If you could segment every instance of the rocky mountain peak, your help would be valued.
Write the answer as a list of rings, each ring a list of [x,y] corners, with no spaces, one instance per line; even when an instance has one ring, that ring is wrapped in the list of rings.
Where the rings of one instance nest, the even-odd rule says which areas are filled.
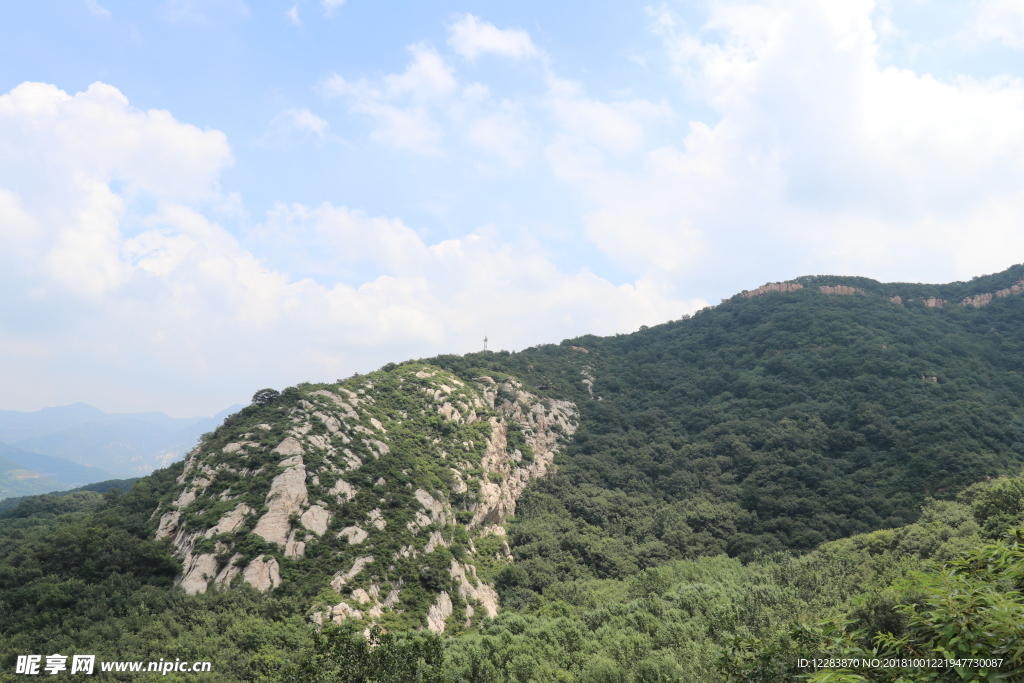
[[[317,623],[350,619],[424,626],[438,632],[453,624],[468,626],[482,615],[495,616],[500,608],[492,577],[511,560],[503,526],[529,482],[550,472],[556,452],[578,425],[578,412],[571,402],[537,398],[512,377],[463,381],[451,373],[428,365],[413,363],[328,385],[305,384],[282,393],[270,392],[208,436],[187,457],[177,488],[158,510],[157,538],[168,538],[184,566],[178,582],[189,594],[247,584],[261,591],[274,590],[292,575],[302,574],[304,590],[313,591],[308,618]]]

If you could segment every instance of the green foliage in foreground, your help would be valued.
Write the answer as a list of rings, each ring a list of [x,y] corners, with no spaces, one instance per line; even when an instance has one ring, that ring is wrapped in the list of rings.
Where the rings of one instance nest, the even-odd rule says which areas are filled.
[[[173,471],[123,495],[63,497],[57,516],[38,501],[32,513],[0,522],[0,630],[0,668],[10,673],[18,653],[93,653],[108,659],[208,658],[215,663],[211,681],[465,681],[495,683],[558,681],[642,683],[649,681],[733,681],[858,680],[957,680],[950,671],[816,671],[796,668],[797,658],[896,653],[932,654],[977,652],[1020,659],[1020,636],[1010,637],[1022,622],[1024,557],[1019,538],[995,541],[994,521],[1024,523],[1024,478],[1003,478],[969,488],[958,502],[930,501],[917,523],[831,542],[799,558],[782,552],[747,563],[725,556],[672,561],[627,578],[554,582],[475,631],[442,638],[413,631],[377,635],[382,647],[371,648],[349,627],[317,634],[304,617],[308,604],[287,594],[259,594],[247,588],[189,596],[168,585],[174,570],[165,554],[151,553],[143,536],[132,536],[146,517],[132,514],[149,497],[159,497],[162,478],[173,480]],[[980,680],[1018,680],[1016,670],[1004,668]],[[501,590],[511,596],[519,587],[507,576]],[[56,550],[58,539],[66,544],[73,561]],[[82,510],[66,510],[77,499]]]
[[[271,677],[273,681],[280,683],[439,683],[448,679],[443,669],[445,642],[432,632],[393,634],[378,626],[371,627],[365,636],[349,623],[338,627],[333,625],[312,634],[310,647],[306,648],[297,662],[281,662]],[[269,669],[271,662],[263,662]]]
[[[550,596],[538,598],[518,613],[506,612],[480,631],[447,641],[442,662],[435,637],[409,634],[391,641],[379,656],[395,659],[393,671],[419,672],[406,680],[511,683],[570,681],[638,683],[677,681],[900,681],[1024,681],[1024,598],[1024,552],[1019,535],[992,543],[980,534],[978,508],[956,503],[932,503],[920,523],[831,543],[801,558],[780,555],[745,565],[725,556],[677,562],[644,571],[628,582],[601,580],[548,587]],[[354,683],[393,680],[373,665],[372,652],[358,634],[331,632],[306,651],[299,666],[271,678],[275,681],[294,681],[301,670],[308,680]],[[817,670],[797,666],[800,658],[918,659],[1005,658],[1001,668],[903,667]],[[972,493],[991,494],[1021,486],[1019,478],[973,489]]]
[[[409,634],[393,639],[375,655],[358,634],[333,631],[315,641],[296,665],[271,678],[275,681],[313,680],[358,683],[394,680],[373,664],[375,656],[390,658],[389,670],[405,672],[406,680],[505,683],[556,681],[643,683],[677,681],[813,681],[817,683],[867,681],[1024,681],[1024,598],[1024,535],[991,542],[981,530],[993,517],[1017,509],[1014,520],[1019,523],[1023,479],[1004,479],[970,489],[964,503],[932,502],[919,523],[831,543],[801,558],[779,555],[745,565],[724,556],[676,562],[642,572],[628,582],[603,580],[553,585],[518,613],[506,612],[483,629],[447,641],[442,662],[435,636]],[[798,666],[798,659],[933,659],[1004,658],[1000,668],[898,666],[819,669]]]
[[[945,563],[933,563],[927,571],[914,572],[894,589],[898,597],[885,606],[892,630],[877,631],[856,608],[842,618],[796,627],[775,642],[739,641],[723,656],[721,667],[733,682],[806,680],[816,683],[850,683],[868,681],[903,683],[930,681],[1024,681],[1024,602],[1021,591],[1024,586],[1024,530],[1011,531],[1006,539],[974,549]],[[798,659],[833,661],[829,664],[798,666]]]
[[[989,542],[994,521],[1024,522],[1024,478],[1004,479],[972,487],[960,498],[969,502],[975,520],[988,530],[979,536],[962,536],[960,542],[929,558],[923,554],[917,562],[902,569],[903,578],[892,578],[886,585],[851,599],[844,610],[821,621],[800,620],[787,632],[779,630],[773,640],[737,640],[720,661],[731,682],[808,680],[818,683],[949,681],[1024,681],[1024,530],[1013,529],[994,542]],[[798,667],[798,658],[837,661],[829,667]],[[895,662],[887,666],[857,666],[848,662],[867,659]],[[934,660],[954,660],[954,666],[935,665]],[[948,550],[958,546],[957,552],[949,557]]]

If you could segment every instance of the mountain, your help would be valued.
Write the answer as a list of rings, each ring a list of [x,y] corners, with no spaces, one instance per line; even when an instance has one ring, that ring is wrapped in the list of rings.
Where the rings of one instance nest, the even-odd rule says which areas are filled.
[[[9,443],[41,436],[67,427],[94,422],[107,421],[110,416],[98,409],[83,403],[76,403],[65,406],[55,407],[46,407],[38,411],[26,412],[6,410],[0,411],[0,441]]]
[[[200,435],[215,428],[225,417],[242,406],[234,406],[210,418],[172,418],[161,412],[109,414],[82,403],[25,413],[16,411],[0,411],[0,440],[25,451],[70,461],[79,465],[104,470],[95,481],[109,477],[109,473],[125,476],[137,476],[164,466],[185,453],[195,445]]]
[[[529,482],[547,474],[556,452],[577,427],[577,410],[570,402],[541,400],[510,378],[500,382],[485,376],[469,382],[425,364],[414,364],[332,385],[304,385],[239,411],[189,455],[167,501],[160,506],[155,539],[171,538],[175,556],[184,562],[178,584],[189,594],[244,583],[264,592],[278,587],[294,565],[301,566],[312,592],[311,619],[318,623],[371,617],[390,627],[465,628],[498,615],[498,595],[492,584],[497,573],[511,562],[503,524]]]
[[[107,479],[103,481],[97,481],[80,486],[63,490],[52,490],[43,496],[33,495],[13,497],[0,500],[0,513],[20,507],[25,503],[22,513],[27,513],[40,503],[84,492],[93,492],[99,494],[103,494],[114,488],[121,490],[128,490],[139,479]]]
[[[914,522],[927,497],[949,497],[976,481],[1018,471],[1024,461],[1024,267],[1016,266],[1005,273],[943,286],[884,284],[857,278],[811,277],[752,290],[686,319],[615,337],[584,337],[513,353],[486,353],[434,358],[430,361],[462,376],[509,373],[542,396],[578,404],[582,423],[557,464],[560,476],[540,482],[527,493],[509,537],[514,553],[530,576],[526,586],[536,593],[552,582],[585,578],[619,578],[669,560],[725,552],[745,559],[784,549],[807,550],[827,540]]]
[[[80,486],[87,483],[100,481],[111,478],[109,473],[97,468],[84,466],[65,459],[22,450],[6,444],[0,443],[0,456],[24,468],[32,470],[43,476],[71,486]]]
[[[17,652],[58,652],[64,643],[114,659],[217,658],[223,680],[689,681],[797,680],[800,658],[891,657],[902,663],[888,670],[838,672],[835,680],[963,680],[954,668],[921,669],[914,660],[984,652],[1003,660],[989,679],[1020,680],[1024,651],[1016,649],[1024,533],[1004,535],[1024,519],[1024,366],[1024,265],[950,285],[882,283],[863,278],[810,276],[746,291],[686,318],[612,337],[586,336],[515,352],[490,352],[407,361],[331,383],[262,390],[179,461],[140,479],[129,491],[41,496],[0,514],[0,657],[12,665]]]
[[[136,421],[154,425],[169,431],[179,431],[197,425],[209,425],[211,420],[216,420],[215,427],[226,415],[242,406],[234,406],[211,418],[196,417],[188,418],[171,418],[162,412],[122,413],[108,413],[84,403],[76,403],[57,407],[48,407],[32,412],[26,412],[6,410],[0,412],[0,441],[10,443],[37,438],[67,428],[90,424],[115,423],[125,420]]]
[[[36,471],[27,468],[15,461],[6,457],[7,453],[0,449],[0,500],[10,497],[33,495],[63,490],[72,486],[62,481],[43,475]]]

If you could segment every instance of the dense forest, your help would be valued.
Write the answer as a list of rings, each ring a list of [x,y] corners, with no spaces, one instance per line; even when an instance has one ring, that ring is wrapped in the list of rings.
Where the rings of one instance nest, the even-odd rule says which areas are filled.
[[[445,636],[413,628],[364,632],[353,621],[317,630],[310,622],[300,562],[278,590],[261,593],[246,585],[189,596],[173,585],[182,569],[167,540],[155,540],[156,510],[170,498],[183,467],[181,462],[121,489],[32,497],[0,514],[0,675],[12,678],[17,654],[94,653],[110,659],[213,659],[212,680],[239,681],[693,681],[1024,680],[1024,540],[1015,529],[1024,523],[1024,352],[1024,296],[995,296],[979,307],[960,301],[1013,287],[1024,275],[1021,265],[1003,273],[949,285],[884,284],[857,278],[800,278],[798,288],[741,294],[691,317],[616,337],[584,337],[512,353],[488,352],[415,361],[453,373],[464,381],[513,377],[542,399],[573,402],[579,409],[579,425],[555,458],[556,469],[529,486],[506,525],[513,563],[494,567],[493,580],[501,599],[501,614]],[[908,659],[912,664],[890,667],[800,667],[799,659]],[[1001,659],[999,666],[927,667],[912,662],[927,659]],[[385,385],[407,364],[393,364],[358,379]],[[253,405],[241,419],[268,419],[270,407]],[[276,396],[278,409],[301,399],[297,391]],[[205,439],[219,445],[228,424]],[[131,680],[132,674],[108,673],[109,680]]]
[[[919,300],[896,304],[889,297],[922,295],[921,286],[888,285],[878,293],[825,296],[816,287],[749,298],[739,296],[687,319],[611,338],[585,337],[511,354],[475,354],[431,360],[464,376],[496,371],[516,375],[542,395],[575,400],[584,422],[561,461],[560,475],[537,486],[526,498],[512,531],[519,565],[533,573],[534,588],[542,589],[546,581],[585,577],[618,578],[669,560],[724,553],[744,559],[779,550],[808,550],[825,541],[914,521],[926,497],[949,497],[973,482],[1018,470],[1024,462],[1024,297],[1003,297],[980,309],[954,305],[929,309]],[[1024,267],[960,286],[963,296],[1019,280]],[[945,285],[937,291],[948,296],[959,293]]]

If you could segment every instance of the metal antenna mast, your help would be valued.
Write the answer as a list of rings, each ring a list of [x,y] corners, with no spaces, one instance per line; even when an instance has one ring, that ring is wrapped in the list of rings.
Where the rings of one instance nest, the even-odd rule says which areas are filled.
[[[484,341],[484,346],[483,350],[486,351],[487,351],[488,338],[485,334]]]

